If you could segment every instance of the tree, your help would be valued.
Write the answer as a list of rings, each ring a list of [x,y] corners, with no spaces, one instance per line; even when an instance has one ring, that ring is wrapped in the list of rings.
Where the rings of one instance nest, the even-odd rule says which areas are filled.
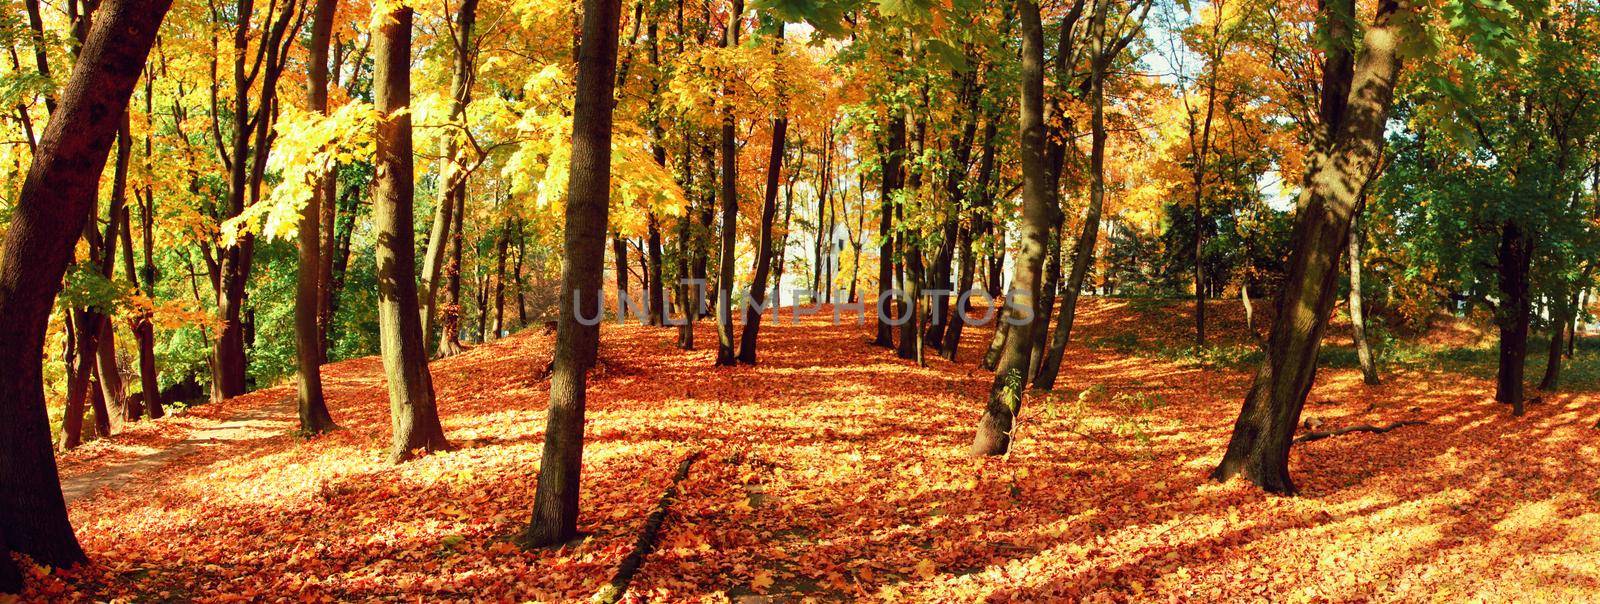
[[[1012,336],[1006,339],[984,413],[979,422],[972,447],[973,455],[1001,455],[1009,450],[1016,419],[1020,413],[1033,339],[1027,336],[1036,319],[1031,312],[1041,281],[1041,273],[1055,210],[1051,203],[1052,192],[1048,188],[1048,164],[1045,151],[1043,30],[1038,3],[1031,0],[1017,0],[1022,45],[1021,62],[1020,140],[1023,182],[1023,219],[1020,229],[1021,243],[1013,270],[1012,289],[1007,295],[1006,323],[1015,325]]]
[[[443,137],[443,152],[440,164],[443,182],[440,187],[424,261],[421,289],[422,325],[425,342],[433,338],[435,323],[437,292],[445,255],[453,240],[454,221],[465,220],[464,216],[456,212],[457,200],[465,195],[466,168],[458,154],[462,151],[460,141],[467,128],[460,123],[471,101],[475,64],[475,51],[472,39],[478,0],[462,0],[449,31],[456,56],[452,72],[451,95],[448,118],[450,122],[449,129]]]
[[[221,82],[213,81],[212,109],[213,121],[231,117],[229,131],[232,141],[224,142],[220,125],[213,129],[217,151],[229,173],[227,200],[223,218],[235,218],[259,200],[277,107],[276,95],[294,37],[286,34],[297,29],[303,15],[298,0],[269,4],[253,52],[251,46],[255,0],[238,0],[232,11],[234,63],[232,77],[234,100],[225,109],[218,104],[216,91]],[[254,237],[248,232],[214,251],[207,249],[208,268],[213,272],[218,315],[223,325],[214,343],[212,397],[215,402],[243,394],[248,389],[245,322],[245,292],[254,261]],[[212,16],[217,22],[229,18],[213,6]],[[260,87],[252,107],[252,92]]]
[[[9,553],[14,551],[49,566],[68,566],[86,560],[68,519],[53,455],[41,376],[44,340],[49,316],[76,242],[95,204],[100,176],[134,88],[161,23],[171,4],[169,0],[104,0],[48,126],[44,130],[0,252],[0,315],[7,318],[0,330],[0,546],[0,593],[17,593],[23,580]]]
[[[411,35],[413,8],[403,6],[391,8],[379,18],[374,44],[376,62],[375,107],[379,113],[376,134],[376,176],[373,186],[373,213],[378,233],[377,256],[379,295],[379,318],[381,353],[389,388],[392,437],[389,459],[397,463],[410,458],[415,450],[437,451],[449,449],[438,416],[423,334],[421,330],[417,288],[413,218],[413,153],[410,102]]]
[[[1366,318],[1363,311],[1362,274],[1362,235],[1360,219],[1358,215],[1353,220],[1347,251],[1349,267],[1349,285],[1348,310],[1352,326],[1352,333],[1364,382],[1369,385],[1378,385],[1380,381],[1376,370],[1375,361],[1366,332]]]
[[[308,435],[320,434],[336,428],[323,396],[320,367],[324,360],[322,330],[318,323],[322,288],[327,286],[319,281],[322,251],[321,222],[321,204],[334,203],[327,178],[320,177],[300,215],[298,243],[299,259],[295,305],[295,322],[298,370],[297,402],[301,433]],[[328,51],[339,0],[317,0],[313,12],[308,64],[307,95],[310,110],[326,114],[328,107]]]
[[[540,547],[564,542],[576,536],[582,454],[587,372],[595,361],[598,343],[598,323],[586,325],[578,317],[596,317],[603,302],[601,292],[605,238],[611,195],[611,148],[620,9],[618,0],[585,0],[572,123],[572,159],[569,170],[561,302],[551,380],[549,411],[532,518],[520,541],[526,547]]]
[[[766,304],[766,292],[774,256],[772,228],[777,214],[777,197],[783,165],[788,124],[786,93],[780,87],[778,102],[779,113],[772,121],[772,144],[767,168],[759,235],[751,288],[748,294],[754,304],[746,305],[743,319],[744,325],[740,340],[738,361],[747,364],[756,364],[757,341],[761,320],[761,313],[757,310]],[[772,54],[776,55],[783,43],[783,26],[779,24]],[[780,247],[775,253],[782,254],[784,250]]]
[[[718,336],[718,350],[716,360],[717,366],[732,365],[736,362],[736,356],[732,317],[732,294],[738,210],[737,187],[737,152],[734,110],[731,99],[731,90],[725,85],[723,91],[723,115],[720,136],[720,181],[719,198],[721,209],[719,268],[715,291],[716,316]],[[743,0],[732,0],[732,8],[729,12],[722,42],[724,48],[735,48],[739,45],[740,25],[743,18]]]
[[[1227,452],[1211,476],[1218,481],[1240,474],[1270,493],[1291,494],[1296,490],[1288,472],[1288,451],[1306,398],[1313,381],[1322,334],[1332,309],[1338,272],[1336,266],[1358,204],[1360,194],[1382,154],[1384,129],[1401,67],[1400,49],[1415,8],[1390,0],[1379,3],[1373,22],[1364,34],[1361,50],[1353,64],[1344,58],[1351,45],[1336,38],[1325,56],[1322,122],[1328,134],[1316,150],[1302,182],[1287,281],[1279,299],[1264,358],[1234,426]],[[1330,2],[1327,23],[1353,23],[1353,8],[1350,3]]]

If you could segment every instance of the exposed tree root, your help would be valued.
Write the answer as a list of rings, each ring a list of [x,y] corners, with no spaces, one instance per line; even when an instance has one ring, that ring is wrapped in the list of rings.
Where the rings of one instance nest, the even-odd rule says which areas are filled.
[[[1379,434],[1391,431],[1404,426],[1425,424],[1425,421],[1415,420],[1406,420],[1394,422],[1385,426],[1361,425],[1347,427],[1329,431],[1308,432],[1294,438],[1292,442],[1296,444],[1320,440],[1335,436],[1358,432],[1365,432]]]
[[[648,517],[632,551],[623,559],[611,581],[591,598],[591,602],[614,604],[622,599],[634,577],[643,564],[646,555],[657,547],[659,539],[659,533],[671,505],[677,497],[679,484],[686,478],[692,463],[704,452],[698,449],[681,461],[671,483],[664,491],[654,512]]]

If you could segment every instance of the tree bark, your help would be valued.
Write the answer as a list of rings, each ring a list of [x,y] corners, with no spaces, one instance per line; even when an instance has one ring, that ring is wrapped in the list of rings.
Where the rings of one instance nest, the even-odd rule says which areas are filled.
[[[421,289],[422,325],[425,341],[431,343],[435,333],[436,305],[438,284],[453,229],[453,222],[461,219],[455,215],[455,197],[464,194],[467,177],[467,171],[460,156],[459,134],[451,129],[444,137],[442,158],[440,162],[441,182],[424,260]],[[448,119],[451,124],[460,124],[472,99],[472,91],[475,75],[474,53],[472,42],[478,0],[462,0],[456,12],[452,43],[456,52],[452,80],[452,93]]]
[[[378,233],[376,256],[379,286],[380,349],[389,388],[392,437],[389,459],[396,464],[410,458],[416,450],[438,451],[450,448],[440,424],[420,321],[415,262],[413,152],[410,101],[410,69],[413,8],[399,6],[380,18],[374,40],[375,72],[375,107],[379,113],[376,135],[375,179],[373,185],[373,214]]]
[[[718,338],[718,350],[715,363],[719,366],[733,365],[737,361],[732,320],[732,286],[734,279],[734,265],[737,228],[737,153],[735,123],[730,90],[723,89],[723,113],[720,137],[720,169],[721,239],[717,285],[714,289]],[[740,28],[744,6],[743,0],[733,0],[722,45],[726,48],[738,47]]]
[[[883,295],[894,288],[894,274],[896,238],[893,233],[894,195],[902,187],[904,158],[906,143],[906,131],[904,109],[897,106],[890,110],[888,129],[888,139],[883,154],[882,167],[883,181],[880,190],[879,248],[878,303],[874,305],[877,318],[876,337],[871,344],[894,349],[894,326],[887,321],[889,312],[882,306]]]
[[[504,319],[506,260],[509,244],[509,237],[508,232],[510,225],[508,220],[502,227],[497,239],[496,250],[497,265],[495,277],[494,298],[494,317],[492,338],[498,340],[506,334]],[[626,271],[625,265],[619,265],[619,272],[625,275]]]
[[[1017,11],[1020,18],[1022,40],[1021,63],[1020,151],[1023,182],[1023,219],[1020,226],[1021,246],[1013,270],[1013,289],[1008,295],[1007,322],[1021,324],[1021,331],[1006,338],[984,414],[979,421],[971,450],[974,455],[1000,455],[1008,452],[1012,443],[1017,418],[1020,414],[1032,339],[1026,335],[1035,318],[1024,316],[1024,309],[1033,308],[1041,280],[1041,269],[1048,246],[1053,215],[1050,198],[1043,101],[1043,33],[1038,2],[1031,0],[1016,0]]]
[[[1370,385],[1378,385],[1380,381],[1371,349],[1366,333],[1361,274],[1362,270],[1362,235],[1359,216],[1353,218],[1348,247],[1350,291],[1348,301],[1348,306],[1354,342],[1364,383]]]
[[[229,172],[229,185],[225,218],[236,217],[259,198],[271,137],[271,120],[276,104],[277,84],[286,60],[287,49],[282,47],[287,33],[298,12],[293,6],[281,7],[275,4],[269,10],[253,52],[251,47],[254,0],[239,0],[234,11],[238,16],[233,39],[235,58],[233,81],[235,97],[232,107],[232,151],[223,146],[218,135],[218,149]],[[234,242],[219,249],[217,300],[218,315],[223,324],[214,343],[212,363],[213,374],[212,401],[220,401],[243,394],[248,390],[246,350],[249,338],[245,328],[246,287],[253,263],[254,238],[246,231]],[[259,77],[259,97],[253,108],[250,97]],[[260,69],[247,69],[247,64],[258,65]]]
[[[743,317],[743,329],[740,337],[738,359],[740,363],[754,365],[757,360],[757,340],[763,315],[757,309],[765,305],[769,277],[771,272],[774,243],[772,230],[777,214],[777,198],[784,158],[788,120],[786,116],[780,116],[772,121],[772,143],[767,170],[757,249],[754,262],[751,290],[746,294],[753,303],[745,305]],[[778,34],[781,42],[781,28]]]
[[[133,274],[132,262],[131,225],[125,225],[125,255],[130,263],[128,267],[129,279],[136,284],[145,295],[154,298],[158,274],[155,265],[154,229],[155,217],[154,186],[146,181],[142,195],[138,198],[140,210],[142,265],[138,275]],[[149,313],[136,317],[133,329],[138,347],[141,383],[145,411],[148,418],[154,420],[164,416],[164,410],[159,390],[158,369],[154,345],[154,330]],[[147,173],[152,170],[154,160],[151,137],[147,130],[144,142]],[[152,78],[146,78],[146,114],[153,114],[153,91]]]
[[[1532,238],[1515,220],[1509,219],[1503,222],[1498,250],[1498,285],[1501,295],[1497,307],[1499,330],[1499,362],[1496,381],[1496,398],[1498,402],[1513,405],[1513,415],[1520,416],[1524,413],[1524,376],[1531,311],[1529,272],[1532,255]]]
[[[1538,387],[1540,391],[1548,392],[1556,390],[1559,386],[1562,359],[1566,346],[1566,332],[1570,323],[1567,319],[1569,312],[1564,308],[1558,313],[1553,313],[1550,328],[1551,333],[1545,371]]]
[[[453,356],[462,352],[463,347],[460,341],[460,330],[463,319],[461,287],[462,287],[461,273],[463,254],[462,244],[465,218],[464,209],[465,191],[461,190],[449,201],[456,206],[454,213],[457,218],[454,222],[451,235],[449,264],[444,269],[446,277],[445,301],[440,309],[442,328],[442,332],[436,355],[441,358]]]
[[[1102,3],[1096,5],[1091,14],[1091,49],[1092,55],[1088,85],[1089,103],[1091,110],[1091,148],[1089,172],[1090,182],[1089,200],[1084,211],[1082,229],[1076,241],[1056,327],[1051,339],[1045,359],[1033,382],[1035,388],[1050,390],[1054,387],[1075,320],[1077,305],[1089,269],[1094,261],[1104,203],[1105,184],[1104,169],[1107,135],[1104,114],[1104,80],[1112,62],[1125,46],[1127,38],[1113,42],[1106,39],[1105,27],[1107,6]]]
[[[53,454],[42,382],[43,349],[49,316],[75,245],[95,205],[99,179],[129,99],[171,0],[104,0],[59,103],[44,133],[23,185],[0,251],[0,330],[0,544],[0,593],[20,592],[22,576],[17,572],[8,552],[26,554],[42,565],[64,567],[86,560],[68,518]]]
[[[582,42],[579,54],[565,230],[563,280],[560,314],[551,381],[549,410],[532,519],[520,542],[530,548],[566,542],[576,536],[582,454],[587,370],[594,364],[599,336],[598,323],[579,322],[579,317],[597,317],[603,301],[600,293],[604,243],[610,199],[610,163],[619,12],[619,0],[584,0]]]
[[[997,115],[991,112],[986,118],[983,136],[983,149],[979,163],[978,181],[976,187],[976,205],[970,226],[963,228],[958,245],[961,250],[961,281],[956,290],[956,296],[973,289],[976,282],[976,274],[980,260],[974,247],[977,239],[992,234],[993,222],[989,214],[992,210],[992,194],[990,184],[994,172],[995,146],[994,142],[997,135]],[[947,329],[941,349],[943,357],[952,362],[956,360],[961,336],[965,325],[965,309],[958,304],[952,306],[951,323]]]
[[[1361,53],[1347,87],[1338,81],[1322,90],[1351,90],[1341,120],[1328,126],[1336,134],[1311,157],[1299,200],[1288,271],[1266,348],[1267,355],[1258,371],[1235,424],[1226,454],[1210,476],[1221,481],[1240,474],[1271,493],[1290,494],[1296,490],[1287,470],[1289,446],[1314,377],[1321,338],[1333,306],[1338,260],[1362,191],[1382,153],[1383,133],[1401,66],[1398,52],[1406,13],[1412,10],[1392,0],[1380,2],[1373,24],[1366,30]],[[1351,18],[1334,14],[1328,21]]]
[[[320,370],[325,354],[322,345],[322,331],[319,322],[321,291],[325,285],[318,280],[322,264],[321,235],[322,204],[334,202],[325,198],[328,189],[317,185],[299,218],[297,287],[294,310],[298,369],[297,407],[301,433],[308,436],[328,432],[336,427],[324,399]],[[317,0],[314,9],[308,61],[307,94],[309,109],[326,114],[328,107],[328,51],[338,0]],[[326,181],[319,177],[319,185]]]

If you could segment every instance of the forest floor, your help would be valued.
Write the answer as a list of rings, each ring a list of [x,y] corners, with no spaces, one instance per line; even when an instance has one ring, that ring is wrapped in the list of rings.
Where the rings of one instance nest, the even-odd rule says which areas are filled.
[[[323,369],[329,404],[343,431],[307,441],[293,435],[292,387],[285,384],[139,426],[62,456],[72,521],[93,562],[86,567],[36,576],[25,598],[134,601],[582,600],[610,581],[683,459],[698,455],[628,597],[638,601],[781,601],[870,599],[934,601],[1147,600],[1591,600],[1600,590],[1600,450],[1594,392],[1547,394],[1520,419],[1491,401],[1492,384],[1477,370],[1395,366],[1375,388],[1338,362],[1321,372],[1303,416],[1327,429],[1408,420],[1426,421],[1379,435],[1356,433],[1295,446],[1290,465],[1303,494],[1290,498],[1268,496],[1238,481],[1218,485],[1205,477],[1222,452],[1249,379],[1248,364],[1185,348],[1189,305],[1088,299],[1056,393],[1029,397],[1011,455],[976,461],[965,454],[992,375],[975,367],[990,330],[969,329],[956,364],[933,358],[924,369],[867,344],[871,325],[832,325],[830,315],[764,323],[758,367],[713,368],[714,330],[700,323],[695,352],[676,350],[673,329],[605,325],[600,364],[591,380],[579,543],[525,553],[509,542],[528,519],[542,440],[552,337],[534,329],[431,365],[445,429],[456,450],[393,466],[384,462],[389,426],[383,373],[376,357],[339,362]],[[1218,304],[1217,339],[1248,347],[1237,308]]]

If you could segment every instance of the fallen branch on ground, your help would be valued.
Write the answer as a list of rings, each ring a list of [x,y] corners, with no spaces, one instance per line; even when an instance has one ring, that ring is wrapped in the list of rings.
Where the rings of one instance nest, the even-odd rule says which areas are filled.
[[[1394,422],[1386,426],[1361,425],[1347,427],[1329,431],[1311,432],[1295,437],[1292,442],[1296,444],[1314,441],[1341,435],[1358,432],[1365,432],[1379,434],[1391,431],[1404,426],[1425,424],[1426,422],[1418,420],[1406,420]]]
[[[677,497],[679,484],[685,479],[693,462],[702,454],[704,450],[697,450],[681,461],[671,482],[665,490],[654,512],[648,517],[632,551],[624,558],[612,580],[591,598],[591,602],[614,604],[620,601],[625,594],[631,581],[640,569],[647,554],[655,549],[658,544],[660,530],[665,521],[668,510]]]

